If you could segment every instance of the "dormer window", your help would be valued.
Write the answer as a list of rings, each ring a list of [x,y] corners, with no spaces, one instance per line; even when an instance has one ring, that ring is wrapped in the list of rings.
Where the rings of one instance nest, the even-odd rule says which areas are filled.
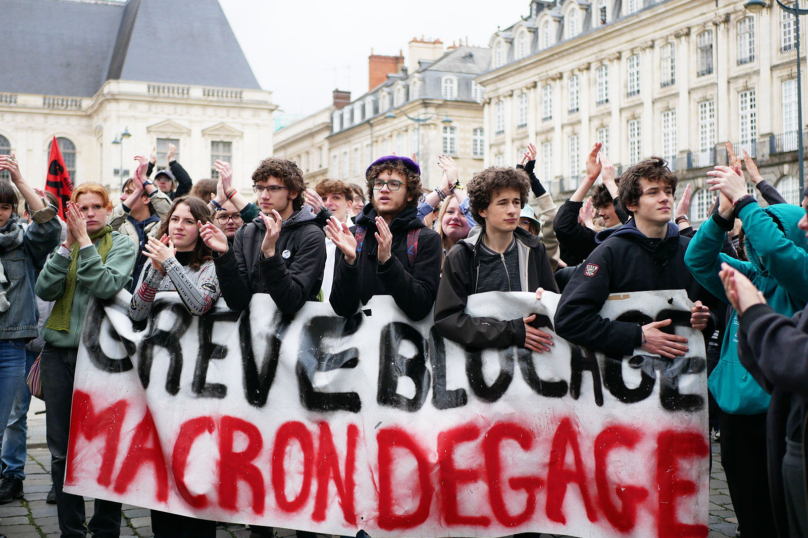
[[[580,19],[579,10],[573,7],[568,13],[566,19],[566,38],[571,39],[575,37],[580,34]]]

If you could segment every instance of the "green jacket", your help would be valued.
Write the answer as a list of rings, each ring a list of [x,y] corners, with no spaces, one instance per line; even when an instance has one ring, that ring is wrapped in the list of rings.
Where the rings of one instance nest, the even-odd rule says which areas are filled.
[[[70,332],[56,331],[43,326],[42,335],[45,342],[60,348],[78,348],[88,303],[91,295],[101,299],[108,299],[113,297],[122,289],[129,286],[137,252],[137,246],[125,236],[117,232],[112,232],[113,244],[105,264],[94,246],[79,250],[77,284],[71,310]],[[46,301],[54,301],[63,295],[65,282],[71,260],[55,252],[44,266],[36,282],[35,291],[40,298]]]
[[[685,262],[693,275],[702,286],[725,303],[729,303],[719,276],[722,263],[726,263],[746,275],[764,295],[769,305],[778,313],[789,316],[802,309],[808,301],[808,242],[797,224],[805,213],[798,205],[780,204],[762,208],[754,201],[741,208],[738,216],[743,223],[746,251],[750,261],[744,262],[721,253],[726,231],[720,227],[715,217],[705,221],[691,241],[685,256]],[[710,376],[710,389],[722,410],[728,413],[745,415],[765,412],[770,398],[741,365],[738,355],[738,314],[733,310],[728,320],[723,342],[719,364]]]

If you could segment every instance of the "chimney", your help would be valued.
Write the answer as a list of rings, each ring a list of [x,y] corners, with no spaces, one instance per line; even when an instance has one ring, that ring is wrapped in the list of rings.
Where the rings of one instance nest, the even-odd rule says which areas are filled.
[[[422,38],[414,38],[409,42],[408,61],[408,69],[409,73],[415,73],[419,68],[419,61],[424,60],[434,61],[441,57],[444,53],[443,44],[439,39],[432,41]]]
[[[399,56],[387,56],[374,54],[372,49],[369,58],[369,91],[371,91],[380,85],[386,82],[389,74],[395,74],[400,72],[404,65],[404,58],[400,51]]]
[[[335,89],[333,92],[333,105],[337,110],[341,109],[351,103],[351,92]]]

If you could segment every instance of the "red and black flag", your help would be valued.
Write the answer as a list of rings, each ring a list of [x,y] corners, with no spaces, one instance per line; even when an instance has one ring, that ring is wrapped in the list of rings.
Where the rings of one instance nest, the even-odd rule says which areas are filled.
[[[58,144],[56,137],[54,135],[50,151],[48,172],[45,190],[54,194],[59,202],[58,213],[61,218],[64,219],[66,206],[70,199],[73,189],[73,185]]]

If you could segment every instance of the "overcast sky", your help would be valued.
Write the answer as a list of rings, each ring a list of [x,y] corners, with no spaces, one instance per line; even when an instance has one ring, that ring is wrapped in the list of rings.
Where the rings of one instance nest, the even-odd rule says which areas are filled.
[[[486,46],[499,25],[504,29],[529,13],[529,0],[454,0],[411,0],[404,2],[361,0],[334,1],[318,0],[219,0],[261,86],[273,92],[273,101],[286,113],[307,115],[329,105],[335,88],[350,90],[355,98],[368,90],[368,57],[372,47],[376,54],[395,55],[401,50],[407,56],[407,44],[414,37],[440,38],[446,46],[460,39],[468,39],[469,45]]]

